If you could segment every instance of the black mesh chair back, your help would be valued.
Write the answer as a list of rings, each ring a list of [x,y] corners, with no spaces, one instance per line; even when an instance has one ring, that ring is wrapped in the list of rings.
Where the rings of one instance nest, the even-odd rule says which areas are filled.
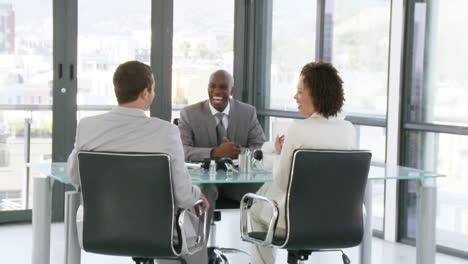
[[[173,243],[173,228],[175,224],[175,208],[171,177],[170,160],[168,155],[160,153],[145,154],[131,153],[79,152],[78,157],[84,210],[83,223],[83,248],[89,252],[112,255],[140,257],[168,258],[176,256],[180,253],[178,248]]]
[[[314,150],[313,150],[302,149],[294,152],[292,162],[290,178],[286,200],[286,216],[287,236],[282,248],[303,250],[344,248],[359,245],[363,236],[363,201],[371,158],[371,153],[367,151]]]

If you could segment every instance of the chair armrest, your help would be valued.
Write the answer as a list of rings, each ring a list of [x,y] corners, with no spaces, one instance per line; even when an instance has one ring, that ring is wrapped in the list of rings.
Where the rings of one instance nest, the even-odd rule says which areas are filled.
[[[272,246],[272,242],[274,235],[277,221],[279,213],[279,210],[277,202],[266,197],[259,195],[251,193],[247,193],[242,198],[240,207],[241,211],[241,217],[240,221],[241,229],[241,236],[242,240],[250,242],[258,245],[265,246]],[[272,210],[272,217],[270,220],[269,225],[266,236],[264,241],[262,240],[251,237],[248,234],[248,224],[247,222],[248,218],[248,214],[252,205],[254,200],[260,200],[265,202],[271,206]]]
[[[204,204],[202,200],[199,200],[193,204],[194,209],[190,208],[186,208],[181,211],[178,218],[177,222],[181,232],[181,255],[190,255],[195,253],[203,248],[206,244],[206,239],[207,217],[205,212],[205,208]],[[185,217],[187,214],[198,218],[198,226],[195,243],[193,246],[189,246],[188,244],[186,231]],[[198,210],[197,214],[194,213],[193,210]]]

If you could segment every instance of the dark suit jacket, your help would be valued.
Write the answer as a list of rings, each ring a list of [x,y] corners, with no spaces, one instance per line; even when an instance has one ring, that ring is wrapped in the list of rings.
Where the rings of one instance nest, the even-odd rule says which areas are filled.
[[[202,161],[206,158],[210,158],[210,153],[213,148],[217,147],[216,124],[215,116],[214,118],[209,107],[209,99],[186,107],[180,112],[179,127],[185,154],[186,161]],[[230,99],[230,107],[228,119],[227,137],[231,141],[240,145],[244,148],[252,148],[250,149],[260,148],[265,141],[265,135],[257,119],[256,111],[254,107],[234,99]]]

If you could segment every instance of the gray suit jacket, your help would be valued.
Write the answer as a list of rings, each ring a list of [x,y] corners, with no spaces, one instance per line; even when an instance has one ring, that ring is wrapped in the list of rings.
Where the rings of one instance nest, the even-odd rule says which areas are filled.
[[[181,110],[179,124],[180,132],[185,154],[185,159],[189,161],[201,161],[206,158],[210,158],[210,153],[213,148],[217,147],[216,121],[209,107],[209,101],[207,100],[186,107]],[[227,136],[229,140],[240,145],[244,148],[260,148],[265,141],[265,135],[257,119],[256,111],[254,107],[234,99],[230,99],[230,110],[228,120]]]
[[[180,208],[187,208],[200,198],[200,189],[191,183],[191,179],[184,162],[184,155],[179,132],[177,127],[168,122],[155,118],[148,118],[143,110],[134,108],[116,107],[111,111],[104,114],[85,118],[81,120],[77,129],[75,145],[74,149],[68,159],[68,171],[73,183],[79,186],[79,178],[77,164],[77,154],[79,150],[96,151],[129,152],[136,152],[149,153],[156,152],[167,153],[171,159],[171,167],[173,186],[176,206]]]

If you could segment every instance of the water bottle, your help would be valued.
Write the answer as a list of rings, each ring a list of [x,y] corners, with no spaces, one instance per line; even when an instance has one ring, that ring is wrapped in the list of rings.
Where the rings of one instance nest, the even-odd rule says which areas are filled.
[[[210,163],[209,169],[209,173],[210,179],[214,179],[216,176],[216,172],[217,168],[216,166],[216,162],[215,160],[211,160]]]

